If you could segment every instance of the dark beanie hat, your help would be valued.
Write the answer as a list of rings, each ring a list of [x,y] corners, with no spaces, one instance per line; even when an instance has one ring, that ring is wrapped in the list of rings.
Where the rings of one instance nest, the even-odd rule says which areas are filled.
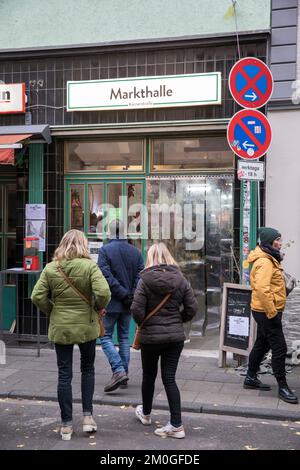
[[[266,245],[266,244],[270,244],[271,245],[274,241],[276,239],[282,236],[281,235],[276,229],[268,227],[263,227],[259,229],[259,235],[261,244]]]

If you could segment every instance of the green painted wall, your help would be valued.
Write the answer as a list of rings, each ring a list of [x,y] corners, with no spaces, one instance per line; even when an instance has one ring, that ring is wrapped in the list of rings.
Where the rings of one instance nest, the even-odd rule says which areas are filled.
[[[226,14],[232,4],[231,0],[51,0],[0,0],[0,50],[68,45],[127,41],[141,39],[169,38],[220,33],[230,33],[235,31],[235,25],[234,18]],[[240,31],[266,30],[270,28],[270,6],[271,0],[237,0],[237,7],[238,27]]]

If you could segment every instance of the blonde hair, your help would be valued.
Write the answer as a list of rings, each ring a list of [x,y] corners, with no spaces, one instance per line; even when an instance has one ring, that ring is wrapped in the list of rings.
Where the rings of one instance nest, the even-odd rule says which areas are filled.
[[[72,229],[65,233],[61,240],[59,245],[54,252],[53,261],[71,260],[75,258],[84,258],[91,259],[88,246],[88,242],[86,237],[83,232],[75,229]]]
[[[163,242],[159,242],[161,243],[156,243],[151,246],[148,251],[147,255],[146,266],[144,267],[148,268],[157,265],[162,264],[173,265],[178,266],[178,264],[173,257],[167,247]]]

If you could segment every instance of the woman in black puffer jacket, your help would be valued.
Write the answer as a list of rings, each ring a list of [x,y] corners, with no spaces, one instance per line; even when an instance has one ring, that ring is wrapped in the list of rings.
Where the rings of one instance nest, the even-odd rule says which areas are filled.
[[[171,295],[162,308],[143,325],[141,332],[141,352],[143,372],[142,393],[143,405],[139,405],[136,409],[136,417],[145,425],[151,424],[151,411],[159,358],[161,358],[161,374],[168,400],[171,417],[170,422],[165,426],[155,430],[155,435],[179,438],[184,438],[185,434],[181,418],[181,410],[180,393],[176,384],[175,377],[179,359],[183,348],[185,336],[183,327],[183,323],[189,321],[196,315],[198,307],[193,291],[189,283],[185,278],[164,243],[154,244],[149,250],[147,260],[146,269],[140,273],[140,280],[136,289],[131,310],[134,319],[139,326],[146,316],[169,294]]]

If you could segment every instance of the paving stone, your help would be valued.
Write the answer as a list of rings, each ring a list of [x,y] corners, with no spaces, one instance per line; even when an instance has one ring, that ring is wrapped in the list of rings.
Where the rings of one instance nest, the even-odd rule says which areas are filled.
[[[11,386],[19,382],[24,378],[24,374],[23,374],[19,372],[17,373],[16,373],[11,376],[0,381],[0,390],[1,392],[2,386]]]
[[[229,395],[229,394],[214,393],[204,392],[200,392],[197,396],[194,401],[196,403],[210,404],[214,405],[215,404],[234,405],[237,399],[238,395],[238,394]]]
[[[218,382],[223,383],[221,382],[228,383],[242,383],[244,380],[244,378],[238,377],[240,376],[225,374],[227,373],[222,374],[213,372],[209,372],[205,374],[204,379],[205,381]]]
[[[181,379],[189,380],[202,381],[207,374],[206,370],[202,372],[198,371],[196,372],[192,370],[188,370],[190,371],[178,371],[177,373],[177,377]]]
[[[281,400],[279,400],[277,409],[278,408],[280,410],[288,410],[290,411],[299,413],[300,411],[300,404],[289,404]],[[298,398],[300,398],[299,396]]]
[[[0,368],[0,380],[5,379],[10,376],[18,372],[18,369],[13,369],[6,367],[4,368]]]
[[[267,397],[269,396],[263,397],[259,396],[253,397],[253,400],[250,396],[240,395],[239,395],[235,403],[235,406],[246,407],[252,407],[269,409],[272,408],[277,409],[278,403],[278,398],[272,397]]]
[[[186,390],[200,392],[208,392],[215,393],[219,392],[223,385],[223,383],[215,382],[205,382],[197,381],[187,380],[184,385],[183,384],[182,390]]]
[[[180,391],[181,399],[183,401],[189,402],[193,402],[196,397],[198,394],[198,392],[192,391]],[[155,396],[155,400],[161,400],[166,401],[167,399],[167,397],[165,391],[163,391],[161,392]]]
[[[253,390],[249,389],[242,389],[240,384],[226,383],[221,385],[222,386],[220,390],[219,390],[221,394],[242,394],[246,396],[248,395],[254,397],[258,396],[260,392],[261,393],[264,393],[254,389]]]

